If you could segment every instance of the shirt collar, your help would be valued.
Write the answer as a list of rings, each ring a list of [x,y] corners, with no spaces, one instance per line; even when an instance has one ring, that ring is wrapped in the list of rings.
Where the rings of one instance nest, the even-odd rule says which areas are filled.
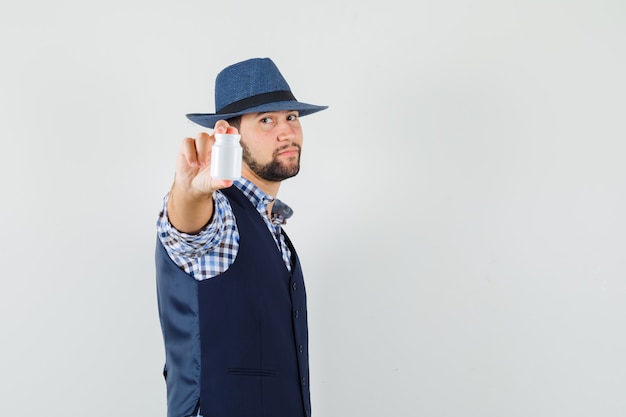
[[[271,202],[275,201],[272,211],[272,223],[284,224],[293,214],[293,210],[289,206],[278,199],[265,193],[251,181],[243,177],[241,177],[234,181],[234,185],[241,190],[244,195],[248,198],[260,214],[267,216],[267,207]]]

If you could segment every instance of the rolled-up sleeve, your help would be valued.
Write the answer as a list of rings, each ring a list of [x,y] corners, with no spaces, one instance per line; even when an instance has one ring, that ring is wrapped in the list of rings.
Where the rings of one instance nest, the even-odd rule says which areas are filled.
[[[170,256],[179,266],[184,267],[186,262],[178,260],[181,258],[197,258],[205,255],[211,252],[219,245],[225,230],[225,217],[230,207],[227,200],[221,192],[215,192],[213,196],[214,204],[214,213],[210,222],[196,234],[189,234],[178,231],[169,221],[167,210],[167,204],[169,197],[169,193],[163,198],[163,205],[158,217],[157,224],[158,235],[163,245]]]

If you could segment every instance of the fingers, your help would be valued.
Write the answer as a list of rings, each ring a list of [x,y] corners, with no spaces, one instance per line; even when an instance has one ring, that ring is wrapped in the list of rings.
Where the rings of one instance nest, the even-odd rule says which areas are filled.
[[[212,147],[215,141],[214,134],[219,133],[221,134],[226,133],[238,133],[238,130],[234,127],[229,125],[227,121],[221,120],[215,124],[214,130],[212,135],[205,132],[199,133],[194,140],[194,138],[185,138],[181,145],[179,153],[184,159],[189,167],[202,169],[206,167],[210,164],[211,152]]]
[[[197,167],[199,165],[197,152],[196,149],[196,141],[192,138],[185,138],[181,144],[179,151],[179,155],[181,155],[189,166],[193,167]]]
[[[185,138],[181,144],[179,154],[183,156],[188,165],[192,167],[198,167],[203,168],[207,166],[210,160],[211,148],[215,139],[207,133],[203,132],[197,135],[196,138]]]
[[[227,121],[223,120],[220,120],[215,124],[214,129],[214,134],[217,133],[221,134],[225,133],[232,134],[237,134],[238,132],[237,128],[234,127],[229,125]]]
[[[215,141],[213,136],[205,132],[201,132],[196,136],[195,143],[197,159],[197,162],[200,168],[204,168],[209,165],[211,156],[211,151],[213,144]]]
[[[236,128],[229,125],[224,119],[215,124],[215,127],[212,135],[205,132],[198,133],[195,138],[188,137],[183,140],[180,146],[179,153],[177,157],[174,187],[180,192],[195,196],[201,195],[205,196],[210,194],[216,190],[232,186],[233,180],[216,180],[211,177],[209,168],[211,160],[212,147],[215,142],[214,134],[219,133],[238,133]]]

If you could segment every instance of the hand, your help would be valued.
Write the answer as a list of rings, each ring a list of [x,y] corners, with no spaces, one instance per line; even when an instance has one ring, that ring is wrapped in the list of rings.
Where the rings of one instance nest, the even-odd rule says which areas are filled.
[[[205,196],[210,195],[216,190],[232,186],[233,180],[221,180],[213,179],[210,175],[210,166],[212,146],[215,142],[214,133],[238,133],[237,128],[230,126],[225,120],[220,120],[216,124],[212,135],[202,132],[197,135],[195,139],[191,138],[185,138],[182,143],[177,157],[175,186],[180,189],[197,196]]]

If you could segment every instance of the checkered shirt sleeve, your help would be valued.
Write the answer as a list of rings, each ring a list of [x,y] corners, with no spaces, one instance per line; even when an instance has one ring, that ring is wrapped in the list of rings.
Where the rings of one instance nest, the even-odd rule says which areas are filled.
[[[196,234],[183,233],[174,228],[169,221],[167,211],[167,202],[169,198],[169,193],[163,198],[163,205],[157,221],[157,229],[160,240],[172,260],[187,273],[198,280],[208,279],[220,274],[228,269],[233,262],[239,248],[239,235],[236,227],[234,215],[227,199],[221,192],[216,191],[213,196],[215,210],[212,221]]]

